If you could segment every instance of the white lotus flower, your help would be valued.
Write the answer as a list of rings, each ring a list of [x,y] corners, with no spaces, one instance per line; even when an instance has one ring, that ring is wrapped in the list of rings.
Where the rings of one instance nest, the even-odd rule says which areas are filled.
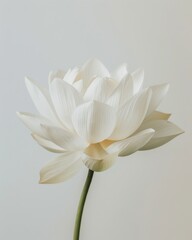
[[[81,68],[70,69],[66,72],[60,71],[50,73],[49,78],[49,92],[28,78],[26,78],[26,85],[30,95],[39,113],[38,115],[27,113],[18,113],[20,118],[31,131],[34,139],[44,148],[52,152],[61,154],[50,162],[41,170],[40,177],[40,183],[56,183],[61,182],[69,178],[78,172],[80,168],[84,165],[93,171],[104,171],[113,165],[118,156],[127,156],[139,150],[146,150],[158,147],[166,143],[183,132],[180,128],[168,121],[170,114],[163,113],[156,110],[169,88],[169,84],[162,84],[143,89],[143,84],[144,72],[140,69],[132,73],[129,73],[125,64],[121,66],[114,72],[110,74],[106,68],[99,60],[93,59],[84,64]]]

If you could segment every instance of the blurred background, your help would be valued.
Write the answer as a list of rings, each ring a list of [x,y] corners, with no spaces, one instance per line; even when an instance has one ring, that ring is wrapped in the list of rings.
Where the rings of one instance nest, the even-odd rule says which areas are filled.
[[[191,240],[192,236],[192,135],[192,26],[192,0],[186,0],[79,0],[22,0],[12,1],[0,0],[0,105],[1,113],[0,160],[1,164],[0,171],[0,239],[7,240],[68,240],[72,239],[73,228],[77,205],[87,172],[86,168],[75,177],[65,183],[54,185],[38,185],[39,170],[45,163],[53,158],[54,154],[47,152],[36,144],[32,139],[29,132],[16,116],[16,111],[36,112],[24,84],[24,75],[29,76],[46,87],[49,70],[65,69],[83,64],[85,60],[94,57],[100,58],[110,70],[127,61],[130,71],[142,66],[145,70],[145,86],[168,82],[172,85],[169,92],[159,109],[172,114],[171,120],[184,129],[185,133],[168,144],[152,151],[140,152],[125,158],[121,158],[114,167],[105,172],[95,174],[87,201],[82,224],[81,240]]]

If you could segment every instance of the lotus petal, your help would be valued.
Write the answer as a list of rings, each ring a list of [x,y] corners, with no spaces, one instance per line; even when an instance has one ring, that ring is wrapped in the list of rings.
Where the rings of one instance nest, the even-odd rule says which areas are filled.
[[[32,134],[33,139],[37,141],[37,143],[47,150],[51,152],[57,153],[61,153],[65,152],[65,150],[52,142],[37,135],[32,133],[31,136]]]
[[[99,159],[103,159],[107,154],[108,156],[108,154],[101,145],[100,143],[95,143],[97,144],[90,144],[84,151],[85,154],[94,159],[98,160]]]
[[[114,81],[108,78],[105,78],[97,77],[89,86],[86,91],[84,95],[84,100],[88,101],[95,100],[100,102],[104,102],[105,103],[115,87],[115,85]]]
[[[111,76],[113,79],[118,81],[119,83],[128,73],[127,64],[125,63],[123,64],[116,69],[111,75]]]
[[[110,97],[109,98],[107,102],[107,104],[115,108],[117,108],[121,106],[128,100],[133,96],[133,81],[131,75],[129,75],[129,74],[125,76],[114,90]]]
[[[114,154],[109,154],[107,155],[102,159],[97,160],[90,157],[86,155],[84,155],[83,161],[84,163],[90,170],[98,172],[104,171],[111,167],[115,162],[118,156],[118,154],[116,153],[112,153]]]
[[[51,83],[51,81],[55,79],[56,78],[63,79],[65,74],[66,73],[62,70],[59,70],[54,72],[52,71],[50,72],[48,78],[48,82]]]
[[[168,121],[164,120],[155,120],[153,121],[148,121],[142,124],[140,128],[140,130],[146,129],[149,128],[149,127],[154,129],[155,130],[155,134],[154,135],[148,143],[142,148],[139,150],[147,150],[155,148],[165,144],[177,136],[183,133],[183,130],[182,130],[174,124]]]
[[[81,69],[81,77],[85,83],[85,86],[88,87],[89,85],[95,77],[108,77],[110,76],[109,72],[105,66],[104,66],[102,62],[97,59],[91,59],[85,63]]]
[[[64,125],[65,125],[69,128],[73,127],[72,126],[71,119],[71,115],[76,107],[82,103],[82,99],[79,93],[69,84],[59,79],[53,79],[55,80],[51,82],[50,87],[50,92],[53,103],[56,110],[57,114]]]
[[[151,139],[154,134],[155,131],[152,129],[146,129],[128,138],[112,143],[108,146],[107,146],[105,150],[109,153],[119,152],[119,156],[127,156],[137,151],[141,148]]]
[[[170,118],[171,114],[169,113],[165,113],[157,111],[153,111],[152,113],[145,118],[145,121],[154,120],[168,120]]]
[[[50,184],[59,183],[65,181],[73,176],[80,170],[83,165],[81,158],[82,158],[81,153],[79,152],[74,152],[72,153],[65,153],[61,155],[49,163],[41,169],[40,175],[40,179],[39,183],[44,184]]]
[[[30,79],[26,77],[25,80],[26,86],[31,97],[37,109],[41,115],[53,121],[57,124],[58,124],[58,120],[54,111],[51,101],[50,97],[47,91],[41,87],[36,83]]]
[[[64,76],[63,80],[68,83],[71,84],[73,84],[75,81],[79,72],[79,69],[78,68],[74,68],[74,69],[71,70],[71,69],[68,70]]]
[[[82,79],[77,81],[76,80],[73,84],[73,87],[80,93],[84,93],[85,89],[84,88],[84,84]]]
[[[42,125],[42,127],[46,135],[48,136],[50,141],[63,148],[64,150],[69,151],[74,151],[81,150],[87,147],[88,145],[82,138],[75,133],[68,130],[67,130],[60,128],[44,125]]]
[[[108,137],[112,132],[115,126],[116,120],[116,115],[114,109],[106,104],[95,101],[91,101],[80,106],[75,110],[72,116],[72,120],[74,127],[78,134],[84,138],[87,142],[92,143],[96,143],[101,141]]]
[[[18,117],[19,117],[26,126],[28,128],[32,131],[30,132],[37,134],[37,135],[47,139],[48,137],[46,133],[43,130],[41,126],[43,124],[50,125],[54,125],[51,121],[39,115],[37,115],[29,113],[21,112],[17,112]]]
[[[132,78],[133,78],[134,86],[134,94],[137,94],[140,90],[142,88],[144,77],[144,70],[142,69],[137,69],[136,71],[131,74]]]
[[[151,114],[159,105],[166,94],[168,92],[169,88],[169,84],[165,83],[167,84],[162,84],[153,86],[151,87],[152,93],[152,95],[148,110],[147,115]]]
[[[107,139],[114,140],[120,140],[128,137],[136,131],[139,127],[143,121],[147,112],[147,111],[151,96],[151,90],[144,90],[142,93],[137,95],[130,100],[128,101],[118,110],[117,115],[117,123],[115,128],[113,132],[109,138]]]

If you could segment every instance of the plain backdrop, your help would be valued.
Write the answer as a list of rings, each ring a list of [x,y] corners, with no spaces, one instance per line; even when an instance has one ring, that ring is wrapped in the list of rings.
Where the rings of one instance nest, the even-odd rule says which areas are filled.
[[[24,84],[24,75],[29,76],[47,87],[47,77],[50,70],[65,69],[83,64],[84,61],[92,57],[99,57],[111,71],[122,62],[127,62],[130,70],[134,70],[138,67],[145,67],[145,86],[167,82],[171,84],[170,92],[160,106],[160,110],[172,113],[171,120],[184,129],[185,133],[168,144],[152,151],[139,152],[126,158],[120,159],[114,167],[105,172],[95,174],[86,205],[82,223],[81,240],[192,240],[192,234],[192,98],[192,0],[94,0],[19,0],[15,1],[0,0],[0,127],[0,239],[7,240],[71,240],[76,210],[81,190],[88,170],[84,168],[76,177],[64,183],[55,185],[38,185],[40,168],[55,156],[38,146],[32,139],[29,132],[16,116],[16,111],[36,112]]]

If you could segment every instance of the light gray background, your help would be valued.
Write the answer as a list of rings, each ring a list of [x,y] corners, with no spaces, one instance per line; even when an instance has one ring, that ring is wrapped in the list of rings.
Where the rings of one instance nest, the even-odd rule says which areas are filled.
[[[95,175],[88,198],[83,219],[81,240],[192,240],[192,157],[191,151],[192,115],[192,97],[191,93],[192,83],[192,0],[129,0],[91,1],[75,0],[34,0],[29,1],[21,0],[14,1],[0,0],[0,107],[1,111],[0,160],[0,187],[1,191],[0,202],[0,239],[7,240],[71,240],[75,215],[77,205],[86,174],[86,168],[80,174],[65,183],[56,185],[38,185],[39,170],[47,161],[52,159],[54,155],[40,148],[32,139],[29,132],[17,118],[15,112],[20,111],[36,112],[24,85],[23,79],[26,74],[46,86],[48,71],[80,65],[87,59],[95,56],[101,59],[110,69],[114,69],[119,63],[127,62],[131,71],[142,66],[145,70],[145,86],[166,82],[170,82],[171,86],[169,93],[159,109],[172,113],[172,120],[187,132],[161,148],[146,152],[139,152],[126,158],[119,160],[116,166],[105,172]]]

